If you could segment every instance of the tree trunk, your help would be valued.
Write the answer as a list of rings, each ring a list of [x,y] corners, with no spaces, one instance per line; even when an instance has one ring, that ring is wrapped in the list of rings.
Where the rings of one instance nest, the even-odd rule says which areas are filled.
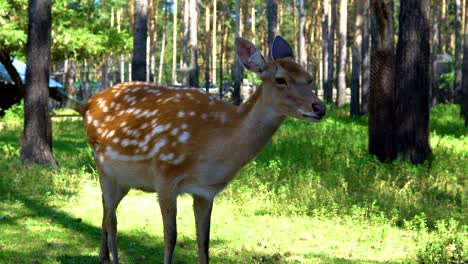
[[[462,38],[461,34],[462,30],[462,0],[455,0],[456,7],[455,24],[455,58],[456,62],[455,71],[455,78],[453,92],[453,99],[455,103],[459,103],[460,99],[462,80],[462,57],[463,53],[462,44]]]
[[[393,9],[393,1],[377,0],[372,0],[371,4],[372,8],[371,25],[372,42],[371,53],[371,72],[369,102],[369,153],[377,156],[380,161],[392,160],[396,157],[395,146],[394,119],[395,72],[394,32]]]
[[[234,84],[233,101],[235,105],[240,105],[242,101],[241,94],[240,89],[241,91],[241,87],[243,72],[243,68],[239,59],[238,56],[235,56],[234,82]],[[240,0],[236,0],[236,12],[237,16],[235,23],[235,36],[238,37],[240,36],[240,20],[238,14],[240,14]],[[268,31],[270,35],[271,26],[274,24],[269,22],[268,25]],[[275,26],[273,30],[276,28],[276,12],[274,15],[275,19],[275,23],[274,23]],[[268,13],[268,17],[270,18],[272,17],[271,13],[270,15],[271,9]],[[268,0],[268,3],[273,2],[272,0]]]
[[[339,49],[337,66],[338,72],[338,83],[337,98],[336,103],[338,107],[344,106],[346,103],[346,69],[347,47],[347,8],[348,0],[340,0],[340,10],[339,33]]]
[[[306,69],[307,67],[307,57],[305,47],[305,13],[304,0],[299,0],[299,45],[298,60],[300,65]]]
[[[205,88],[207,92],[209,92],[210,80],[210,65],[211,67],[210,60],[211,51],[210,48],[210,38],[207,36],[210,36],[210,10],[210,6],[208,3],[205,8],[205,60],[204,64],[205,68]]]
[[[334,43],[335,37],[336,12],[336,4],[337,0],[331,0],[330,9],[331,7],[330,14],[330,24],[328,44],[328,67],[327,74],[328,72],[328,80],[327,85],[325,88],[325,101],[329,103],[333,102],[333,98],[334,76],[334,65],[335,47]]]
[[[437,55],[441,52],[440,37],[441,36],[439,28],[439,23],[440,19],[439,12],[439,0],[432,0],[433,4],[432,5],[432,37],[431,68],[431,94],[430,92],[431,104],[432,106],[436,105],[438,101],[438,97],[439,87],[438,88],[440,78],[437,72]]]
[[[132,80],[137,81],[146,81],[146,47],[147,35],[148,13],[148,0],[135,0],[135,16],[133,45],[132,72]]]
[[[161,46],[159,61],[158,73],[158,77],[157,81],[158,83],[162,83],[162,76],[164,60],[165,52],[166,37],[167,29],[166,25],[165,23],[162,35]]]
[[[267,11],[268,28],[267,43],[269,52],[269,56],[267,57],[270,57],[271,51],[271,46],[275,37],[277,34],[277,1],[275,0],[267,0],[267,8],[266,13]]]
[[[356,15],[355,22],[355,30],[354,41],[352,51],[352,64],[351,87],[351,97],[350,112],[351,116],[358,116],[360,113],[359,101],[360,91],[360,76],[362,65],[362,34],[363,16],[362,12],[363,6],[362,1],[359,0],[355,2],[355,11]]]
[[[177,23],[177,0],[174,0],[173,7],[173,45],[172,64],[172,72],[171,79],[173,84],[176,84],[177,82],[176,66],[177,64]]]
[[[370,62],[371,58],[370,53],[370,34],[369,30],[370,14],[370,4],[369,0],[363,0],[364,3],[363,8],[363,19],[362,32],[363,36],[362,45],[362,69],[361,77],[362,75],[361,90],[361,114],[368,114],[369,108],[369,100],[371,67]]]
[[[51,2],[47,0],[38,1],[36,0],[29,0],[28,5],[28,15],[29,19],[28,28],[28,38],[26,50],[27,62],[25,95],[23,139],[21,153],[21,161],[25,164],[35,163],[41,165],[49,165],[54,169],[58,169],[59,167],[52,154],[52,126],[49,114],[49,108],[48,104],[49,94],[48,84],[49,78],[51,31]]]
[[[407,0],[401,2],[399,21],[400,28],[397,49],[396,105],[396,143],[398,155],[404,160],[408,160],[416,164],[422,163],[431,156],[431,150],[429,144],[429,63],[430,51],[429,0]]]
[[[195,87],[199,87],[199,76],[198,53],[198,13],[197,0],[190,0],[190,42],[191,58],[191,62],[189,74],[189,82],[190,86]]]
[[[188,85],[188,54],[189,32],[190,26],[189,22],[190,12],[190,4],[191,0],[186,0],[184,4],[183,23],[184,23],[183,32],[183,37],[182,58],[182,84],[184,85]]]
[[[330,83],[328,71],[329,69],[328,65],[330,53],[329,55],[329,34],[330,8],[330,0],[324,0],[322,7],[322,85],[324,97],[323,99],[327,101],[327,90],[329,86],[329,81]]]
[[[76,64],[74,60],[68,59],[65,61],[64,84],[65,88],[65,92],[69,95],[76,98]],[[70,108],[71,108],[73,103],[68,100],[67,99],[65,106],[65,107]]]
[[[463,66],[462,71],[463,69],[462,77],[463,75],[462,82],[462,92],[461,101],[462,99],[461,106],[461,114],[464,118],[464,123],[467,128],[468,126],[468,1],[465,1],[465,24],[464,33],[463,56]]]
[[[218,25],[217,24],[217,0],[213,0],[213,10],[212,31],[212,36],[211,34],[212,40],[212,44],[211,42],[212,50],[212,60],[211,58],[212,64],[212,74],[211,72],[212,79],[212,83],[216,85],[217,78],[216,74],[217,52],[217,39],[216,41]]]

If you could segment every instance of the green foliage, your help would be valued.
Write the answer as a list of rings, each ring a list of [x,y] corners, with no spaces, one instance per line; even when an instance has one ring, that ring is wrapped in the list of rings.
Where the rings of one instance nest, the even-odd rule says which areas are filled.
[[[417,258],[420,263],[468,263],[468,251],[467,253],[468,244],[466,238],[466,225],[463,233],[459,232],[460,228],[459,223],[450,218],[448,221],[442,220],[437,222],[435,234],[426,240],[422,242],[422,246],[417,253]]]
[[[24,115],[24,100],[21,100],[21,102],[12,106],[8,109],[5,112],[5,114],[3,118],[3,121],[8,122],[16,122],[23,121]]]
[[[439,89],[441,90],[446,89],[453,85],[454,81],[455,81],[455,71],[450,71],[452,72],[445,73],[440,76],[440,82]]]
[[[27,0],[11,0],[13,1],[0,0],[0,26],[3,30],[0,30],[0,48],[8,50],[12,52],[22,51],[26,44],[27,16]]]

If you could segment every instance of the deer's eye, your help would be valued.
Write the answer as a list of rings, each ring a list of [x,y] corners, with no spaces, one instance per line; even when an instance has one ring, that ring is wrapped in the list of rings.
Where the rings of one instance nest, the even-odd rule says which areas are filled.
[[[287,83],[285,79],[283,78],[275,78],[275,82],[279,85],[286,85]]]

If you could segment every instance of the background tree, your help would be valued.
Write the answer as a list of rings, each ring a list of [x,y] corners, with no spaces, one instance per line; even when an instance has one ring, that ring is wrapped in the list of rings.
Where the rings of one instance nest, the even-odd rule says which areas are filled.
[[[148,0],[134,0],[135,8],[134,21],[135,19],[134,28],[133,48],[132,67],[132,80],[145,81],[146,79],[146,43],[147,39],[148,9]]]
[[[462,4],[462,0],[455,0],[455,63],[456,61],[455,70],[454,93],[455,102],[461,93],[462,81],[462,58],[463,54],[462,41],[462,8],[463,8]]]
[[[361,77],[362,57],[362,34],[363,16],[362,12],[363,6],[362,1],[359,0],[355,2],[355,13],[354,36],[354,40],[352,50],[352,62],[351,85],[351,91],[350,114],[353,116],[358,116],[360,113],[360,106],[359,102],[360,92],[361,85],[360,84]]]
[[[243,67],[238,57],[236,56],[235,55],[234,76],[234,83],[233,100],[235,105],[240,105],[242,100],[240,91],[241,87],[243,72]],[[235,36],[238,37],[240,36],[240,19],[236,19],[235,24]],[[236,0],[236,17],[240,18],[239,17],[240,13],[240,4],[241,6],[240,0]],[[269,23],[269,27],[270,29],[270,25]],[[225,45],[228,43],[224,43]],[[272,0],[267,0],[270,1]]]
[[[397,151],[399,156],[414,163],[421,163],[428,159],[431,154],[429,143],[429,91],[430,87],[429,76],[430,41],[429,32],[429,0],[407,0],[401,2],[400,6],[399,25],[399,35],[397,49],[397,63],[396,96],[396,121]]]
[[[371,33],[372,37],[371,54],[371,66],[369,104],[369,153],[377,156],[380,161],[392,160],[396,157],[394,137],[394,120],[395,70],[394,33],[393,4],[393,0],[371,0]]]
[[[198,53],[198,28],[199,24],[198,13],[198,7],[197,0],[189,0],[190,2],[189,8],[190,32],[190,49],[191,59],[190,64],[191,62],[189,73],[189,82],[190,86],[195,87],[199,87],[199,76]]]
[[[468,128],[468,1],[465,1],[465,18],[464,16],[465,22],[464,33],[463,56],[463,65],[462,70],[463,68],[462,79],[462,93],[461,100],[462,98],[461,107],[461,114],[464,118],[465,126],[467,126]]]
[[[347,87],[346,82],[346,70],[347,48],[347,22],[348,18],[347,13],[348,0],[338,0],[340,9],[339,16],[339,42],[338,46],[339,48],[337,61],[338,79],[337,95],[336,104],[340,107],[346,105],[346,91]]]
[[[300,65],[306,69],[307,69],[307,56],[305,46],[305,7],[304,0],[299,0],[299,38],[298,57],[298,61]]]
[[[277,29],[278,21],[278,16],[277,12],[278,8],[278,5],[276,0],[267,0],[267,9],[266,7],[268,25],[267,44],[269,52],[267,53],[269,54],[271,53],[270,49],[274,39],[277,34],[278,36],[278,27]]]
[[[371,61],[370,38],[370,0],[363,0],[363,16],[362,33],[363,37],[362,42],[362,73],[361,94],[361,114],[368,114],[369,108],[369,98],[371,78],[371,67],[370,63]]]
[[[28,5],[28,38],[26,50],[27,58],[26,83],[24,111],[25,111],[24,122],[23,139],[21,153],[21,159],[24,164],[35,163],[41,165],[50,165],[53,169],[58,169],[58,165],[53,156],[52,151],[52,130],[48,104],[49,94],[48,86],[49,76],[51,32],[51,4],[50,0],[29,0]]]

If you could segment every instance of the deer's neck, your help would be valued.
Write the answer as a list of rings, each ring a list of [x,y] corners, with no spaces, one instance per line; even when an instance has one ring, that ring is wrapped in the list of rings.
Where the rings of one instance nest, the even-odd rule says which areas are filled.
[[[266,97],[263,95],[264,89],[261,85],[249,99],[247,102],[238,109],[239,113],[239,120],[234,133],[233,138],[237,150],[240,155],[235,155],[238,163],[242,165],[253,159],[263,148],[268,142],[280,126],[286,117],[278,113],[265,101]]]

